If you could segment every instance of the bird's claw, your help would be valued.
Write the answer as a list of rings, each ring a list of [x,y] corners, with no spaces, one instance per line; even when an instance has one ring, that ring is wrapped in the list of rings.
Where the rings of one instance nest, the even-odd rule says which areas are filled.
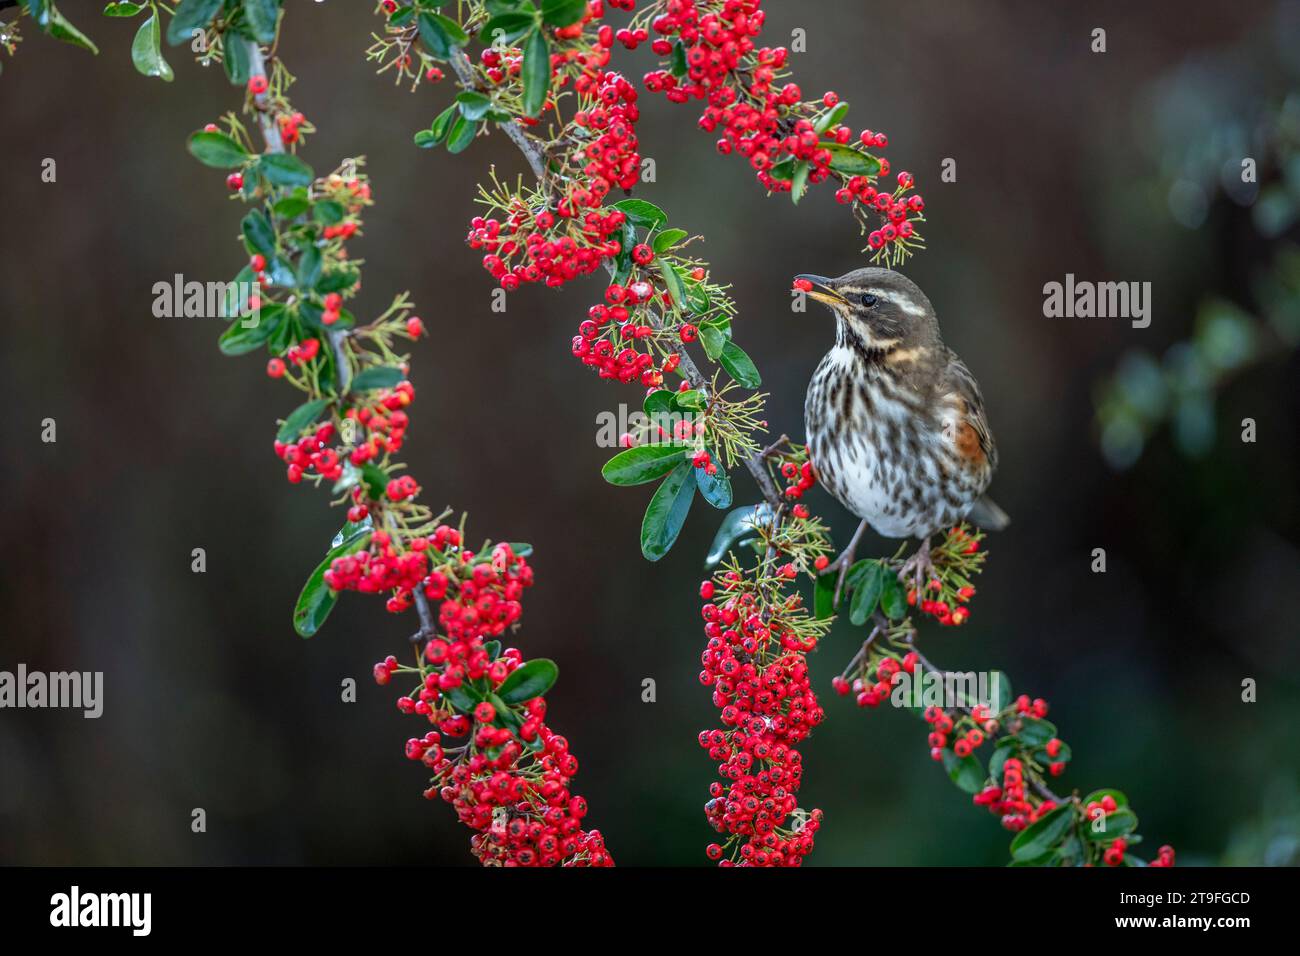
[[[916,552],[908,558],[900,569],[898,577],[901,582],[905,584],[911,576],[918,602],[923,591],[925,583],[934,574],[934,567],[931,556],[930,541],[928,535],[921,543]]]
[[[868,523],[863,519],[848,545],[841,554],[821,571],[821,575],[827,575],[833,573],[838,573],[836,585],[833,596],[832,607],[837,609],[848,571],[854,562],[857,546]]]

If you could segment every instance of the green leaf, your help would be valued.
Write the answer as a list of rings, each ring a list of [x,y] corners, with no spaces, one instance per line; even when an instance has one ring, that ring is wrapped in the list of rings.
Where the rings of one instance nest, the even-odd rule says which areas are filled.
[[[286,219],[293,219],[306,213],[311,209],[311,203],[304,196],[292,195],[279,199],[273,204],[272,208],[276,216]]]
[[[300,257],[296,274],[296,284],[301,291],[307,292],[313,289],[321,274],[322,264],[322,253],[314,244],[304,249]]]
[[[831,156],[830,167],[836,171],[852,176],[856,175],[875,176],[879,173],[881,165],[879,160],[845,145],[832,142],[824,141],[819,144],[819,148],[829,149]]]
[[[681,277],[674,265],[666,260],[660,259],[658,265],[674,303],[679,311],[686,307],[686,295],[684,285]]]
[[[1042,745],[1057,735],[1056,727],[1048,721],[1030,717],[1023,717],[1021,728],[1015,734],[1022,744],[1031,747]]]
[[[725,509],[730,507],[733,500],[732,487],[727,473],[719,468],[714,475],[708,475],[706,468],[698,468],[696,472],[696,481],[702,497],[712,506],[719,509]]]
[[[205,29],[223,7],[224,0],[183,0],[176,8],[167,31],[168,43],[174,46],[189,42],[195,29]]]
[[[646,415],[652,418],[656,416],[663,416],[671,412],[674,408],[674,400],[676,393],[668,389],[659,389],[648,393],[643,402],[643,410]]]
[[[493,102],[489,97],[475,90],[467,90],[456,96],[456,102],[462,115],[471,120],[477,120],[483,118],[492,106]]]
[[[861,626],[870,618],[880,599],[887,573],[879,562],[871,561],[854,588],[850,609],[850,621],[856,626]]]
[[[99,53],[96,45],[84,34],[63,16],[54,5],[43,0],[28,0],[29,11],[38,26],[47,34],[57,39],[83,48],[95,54]]]
[[[530,34],[525,42],[522,68],[523,88],[522,105],[524,113],[528,116],[537,116],[542,109],[550,90],[551,78],[551,62],[549,45],[542,30],[537,29]]]
[[[791,184],[791,194],[792,202],[797,205],[807,189],[808,179],[812,168],[810,163],[806,161],[799,161],[794,168]]]
[[[537,20],[535,13],[511,11],[502,13],[491,18],[484,24],[479,33],[479,40],[486,45],[513,45],[515,41],[536,28]]]
[[[974,756],[958,757],[951,750],[945,749],[943,753],[943,762],[951,781],[961,790],[970,794],[978,793],[982,789],[986,778],[983,768]]]
[[[224,355],[233,356],[245,354],[261,347],[269,338],[283,319],[284,307],[276,303],[271,303],[260,307],[257,325],[249,326],[242,320],[233,321],[218,340],[219,349]]]
[[[173,81],[174,76],[173,71],[162,56],[160,47],[161,33],[157,17],[152,15],[141,24],[133,41],[131,50],[132,60],[138,72],[146,76],[157,77],[167,82]]]
[[[223,43],[223,68],[232,85],[243,87],[247,84],[250,74],[250,63],[247,45],[241,41],[238,34],[232,34]]]
[[[261,43],[270,43],[275,40],[277,23],[280,11],[280,0],[242,0],[245,20],[255,40]]]
[[[385,493],[388,481],[388,474],[372,462],[366,462],[361,469],[361,476],[367,488],[369,496],[372,500],[381,500]]]
[[[241,223],[241,229],[247,245],[250,252],[259,253],[268,259],[276,255],[276,233],[266,216],[257,208],[247,213]]]
[[[1016,835],[1009,847],[1013,860],[1027,862],[1046,856],[1062,842],[1073,823],[1073,807],[1066,805],[1052,810]]]
[[[544,658],[538,658],[526,662],[511,672],[496,691],[497,696],[508,705],[520,704],[545,695],[555,683],[558,677],[558,668],[552,660]]]
[[[357,374],[352,380],[350,388],[354,391],[362,391],[393,387],[402,381],[405,376],[399,368],[386,366],[376,366],[365,369]]]
[[[643,555],[650,561],[657,561],[669,551],[679,535],[693,500],[696,488],[695,470],[689,461],[683,460],[663,481],[650,502],[644,517],[641,532],[641,547]]]
[[[814,132],[819,136],[831,128],[840,124],[847,113],[850,105],[842,101],[820,114],[814,124]]]
[[[688,235],[687,230],[676,228],[663,231],[655,236],[652,245],[653,250],[657,253],[661,253],[672,248]]]
[[[283,153],[273,154],[262,155],[258,165],[259,172],[272,185],[283,187],[308,186],[315,177],[311,167],[302,160],[291,154]]]
[[[109,2],[103,11],[103,16],[120,18],[123,17],[132,17],[143,11],[148,4],[131,2]]]
[[[660,207],[645,200],[637,199],[625,199],[614,204],[614,208],[621,210],[628,219],[636,225],[651,229],[655,228],[667,221],[667,215]]]
[[[472,143],[478,128],[478,122],[467,120],[462,114],[455,118],[448,135],[447,148],[448,152],[455,154],[463,151]]]
[[[656,480],[682,464],[687,446],[679,444],[652,444],[633,447],[618,453],[602,467],[602,477],[611,484],[622,486],[632,486]]]
[[[752,505],[739,507],[731,511],[723,520],[710,547],[706,560],[706,568],[717,565],[736,541],[745,536],[770,523],[772,519],[772,510],[770,505],[765,502],[756,506]]]
[[[992,700],[988,704],[993,714],[997,714],[1009,706],[1015,700],[1010,680],[1004,672],[994,670],[990,674],[990,685]]]
[[[332,548],[305,583],[294,609],[293,622],[296,633],[305,638],[309,638],[317,632],[333,609],[338,596],[324,581],[324,574],[336,558],[362,550],[368,545],[372,531],[369,525],[351,525],[355,530],[349,535],[345,535],[343,541]]]
[[[328,399],[322,398],[309,401],[301,405],[296,409],[284,420],[276,436],[279,441],[286,443],[298,437],[302,430],[315,423],[330,403]]]
[[[1085,830],[1088,839],[1097,842],[1109,841],[1131,833],[1136,829],[1138,822],[1136,815],[1125,806],[1106,814],[1104,821],[1104,830],[1095,830],[1096,822],[1089,820]]]
[[[346,212],[342,204],[333,200],[321,200],[316,202],[312,208],[313,217],[316,221],[326,225],[335,225],[343,220]]]
[[[834,612],[834,595],[838,574],[834,573],[817,575],[814,585],[814,616],[818,621],[831,617]]]
[[[708,358],[713,361],[717,361],[728,344],[726,336],[718,329],[709,325],[702,325],[699,329],[701,343]]]
[[[678,77],[682,77],[688,73],[688,65],[684,45],[681,40],[675,41],[671,52],[670,65],[670,69],[673,76]]]
[[[761,377],[756,367],[748,355],[738,346],[733,342],[727,342],[718,357],[719,362],[736,381],[745,387],[756,388],[761,385]]]
[[[201,162],[210,167],[217,168],[234,168],[242,165],[250,158],[250,154],[236,141],[225,133],[200,131],[191,135],[187,143],[188,150]]]
[[[880,597],[881,608],[889,619],[897,621],[906,616],[907,610],[906,596],[902,585],[895,574],[886,572],[883,576],[881,599]]]
[[[582,19],[586,12],[587,6],[587,0],[542,0],[541,7],[541,15],[544,22],[552,27],[564,27],[575,23]]]
[[[430,54],[439,59],[448,59],[454,50],[467,44],[469,37],[457,22],[441,14],[430,12],[422,12],[418,18],[418,27],[420,39]]]
[[[1017,753],[1019,742],[1013,737],[1002,737],[997,742],[989,764],[989,776],[995,784],[1001,785],[1003,770],[1006,761]]]

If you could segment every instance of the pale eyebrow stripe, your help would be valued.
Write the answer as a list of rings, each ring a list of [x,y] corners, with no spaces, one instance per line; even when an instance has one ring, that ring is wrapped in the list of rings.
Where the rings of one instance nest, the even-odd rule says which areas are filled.
[[[894,304],[904,312],[911,315],[925,315],[925,309],[906,298],[899,298],[893,295],[892,291],[879,288],[867,288],[863,292],[875,295]]]

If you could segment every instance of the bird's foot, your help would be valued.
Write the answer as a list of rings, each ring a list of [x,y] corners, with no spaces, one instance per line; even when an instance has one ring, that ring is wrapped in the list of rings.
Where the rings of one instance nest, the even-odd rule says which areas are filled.
[[[833,597],[833,607],[838,607],[839,602],[848,570],[853,565],[857,546],[867,526],[867,520],[863,519],[849,544],[839,556],[821,571],[821,575],[838,574],[835,591]]]
[[[921,599],[925,585],[934,573],[934,567],[931,556],[930,537],[926,536],[914,554],[906,560],[899,572],[899,580],[905,584],[911,578],[918,603]]]

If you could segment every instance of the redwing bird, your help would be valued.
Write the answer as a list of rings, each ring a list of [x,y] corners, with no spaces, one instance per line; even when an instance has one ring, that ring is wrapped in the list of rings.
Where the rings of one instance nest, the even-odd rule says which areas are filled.
[[[807,295],[827,305],[837,318],[836,342],[815,370],[806,396],[805,421],[809,453],[818,481],[851,512],[863,519],[848,548],[829,569],[839,570],[836,600],[861,535],[868,524],[883,537],[921,539],[920,549],[906,562],[899,578],[913,574],[918,592],[932,571],[929,536],[964,519],[988,530],[1001,530],[1010,522],[1006,513],[984,495],[997,464],[997,454],[977,382],[961,359],[943,343],[933,305],[917,285],[897,271],[865,267],[834,279],[809,274],[796,277],[813,284]]]

